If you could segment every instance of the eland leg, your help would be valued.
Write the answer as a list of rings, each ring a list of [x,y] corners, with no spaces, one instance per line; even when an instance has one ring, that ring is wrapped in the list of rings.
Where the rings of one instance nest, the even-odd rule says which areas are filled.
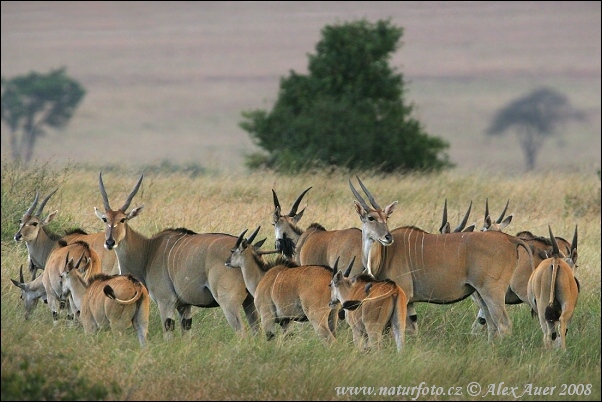
[[[512,330],[512,323],[505,307],[505,291],[499,294],[483,293],[479,293],[479,295],[483,300],[486,306],[486,308],[489,314],[485,317],[487,322],[489,339],[491,342],[493,337],[509,335]]]

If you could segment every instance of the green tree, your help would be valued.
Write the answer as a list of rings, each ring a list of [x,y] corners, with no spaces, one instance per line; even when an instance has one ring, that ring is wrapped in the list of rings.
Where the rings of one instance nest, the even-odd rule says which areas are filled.
[[[77,107],[85,95],[85,91],[79,83],[65,74],[65,67],[50,71],[47,75],[34,72],[25,75],[17,76],[8,80],[2,77],[1,119],[9,128],[11,153],[13,160],[17,161],[21,160],[27,163],[31,160],[36,140],[45,135],[48,128],[58,129],[62,128],[68,123]]]
[[[546,139],[558,134],[560,128],[570,121],[581,121],[585,119],[585,114],[571,105],[566,96],[550,88],[538,88],[524,96],[510,102],[496,113],[485,134],[492,136],[499,136],[511,131],[516,133],[524,153],[528,172],[535,168],[538,153]]]
[[[281,171],[292,172],[314,166],[341,166],[353,169],[374,169],[384,172],[400,170],[439,170],[452,166],[445,151],[450,145],[445,141],[428,135],[420,122],[410,116],[414,106],[404,100],[405,84],[402,74],[397,73],[389,64],[392,54],[398,47],[404,29],[392,25],[390,20],[380,20],[375,23],[360,21],[324,27],[321,32],[322,38],[316,45],[316,53],[309,55],[308,75],[299,74],[292,70],[287,78],[281,78],[278,98],[270,112],[263,110],[244,111],[240,127],[247,131],[256,145],[266,151],[267,155],[259,153],[247,156],[247,167],[254,168],[262,165]]]

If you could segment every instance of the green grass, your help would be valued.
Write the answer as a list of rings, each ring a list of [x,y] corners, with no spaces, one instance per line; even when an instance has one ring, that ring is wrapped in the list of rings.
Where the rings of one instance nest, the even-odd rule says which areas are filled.
[[[97,232],[102,226],[92,209],[103,206],[97,184],[100,167],[73,165],[58,171],[38,165],[17,173],[14,165],[2,164],[2,400],[411,400],[421,386],[419,400],[516,400],[512,397],[486,392],[502,383],[522,393],[526,387],[556,387],[552,396],[523,394],[519,400],[600,400],[600,316],[600,177],[594,172],[532,174],[520,178],[504,177],[461,176],[453,172],[436,175],[378,175],[358,173],[381,205],[398,199],[399,205],[390,221],[391,228],[412,223],[432,232],[440,225],[442,202],[447,196],[450,222],[459,222],[470,200],[474,202],[471,218],[480,228],[486,196],[495,216],[510,198],[509,213],[515,214],[509,233],[525,229],[544,236],[550,223],[555,235],[571,239],[575,224],[579,224],[579,245],[578,276],[582,286],[577,308],[569,329],[566,352],[545,350],[541,330],[526,305],[507,306],[513,325],[513,334],[490,345],[485,337],[469,334],[478,309],[470,298],[447,306],[418,303],[419,335],[407,336],[404,351],[396,354],[394,342],[388,338],[380,351],[360,352],[353,345],[350,331],[344,322],[338,328],[336,344],[326,347],[308,324],[294,323],[291,334],[268,342],[263,336],[238,336],[232,331],[219,308],[207,309],[194,308],[192,330],[184,337],[178,330],[173,340],[164,342],[156,304],[152,302],[148,346],[141,350],[133,330],[121,336],[106,331],[86,336],[80,326],[61,320],[54,326],[48,306],[40,304],[27,322],[18,290],[9,280],[18,278],[19,264],[26,264],[26,247],[11,240],[21,213],[6,215],[4,205],[28,208],[34,189],[15,186],[15,178],[25,174],[34,186],[54,177],[61,188],[46,206],[47,211],[60,210],[56,229],[78,226]],[[103,178],[111,200],[122,201],[130,191],[141,173],[145,173],[143,184],[130,207],[146,204],[143,213],[129,224],[149,236],[168,226],[183,226],[198,232],[218,231],[235,234],[261,224],[260,237],[268,237],[266,245],[273,242],[271,189],[275,189],[285,211],[301,191],[312,185],[301,206],[308,206],[300,225],[306,227],[315,220],[330,229],[359,226],[347,180],[353,175],[345,171],[282,177],[268,172],[236,175],[200,172],[168,166],[161,168],[118,169],[103,170]],[[336,387],[374,387],[370,396],[359,388],[354,396]],[[479,396],[468,396],[468,385],[474,381],[482,387]],[[395,397],[385,393],[399,390],[414,393]],[[581,395],[560,395],[563,386]]]

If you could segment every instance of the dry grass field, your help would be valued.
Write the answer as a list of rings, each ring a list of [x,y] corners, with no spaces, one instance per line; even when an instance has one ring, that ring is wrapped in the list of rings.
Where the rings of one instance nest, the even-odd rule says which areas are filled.
[[[238,127],[242,110],[269,109],[277,96],[280,77],[288,76],[290,70],[306,73],[307,53],[314,53],[323,26],[363,18],[373,21],[388,18],[405,29],[402,46],[390,61],[407,79],[407,99],[415,104],[415,116],[424,123],[429,134],[449,140],[451,158],[461,171],[482,170],[522,173],[525,161],[515,138],[510,135],[503,139],[486,139],[483,133],[497,109],[537,87],[549,86],[567,95],[572,104],[588,113],[589,122],[567,126],[559,139],[547,141],[537,163],[541,169],[592,171],[600,166],[601,99],[601,2],[217,2],[1,2],[1,76],[8,78],[33,71],[45,72],[62,66],[87,89],[87,96],[64,132],[51,133],[37,144],[34,157],[39,161],[74,161],[152,163],[167,160],[177,163],[191,162],[222,170],[242,171],[243,154],[255,150],[246,132]],[[2,125],[2,154],[4,160],[8,145]]]
[[[357,173],[381,205],[400,201],[389,221],[390,228],[412,224],[435,233],[440,225],[443,200],[448,197],[450,223],[457,225],[471,200],[475,203],[469,220],[481,227],[486,196],[496,218],[508,198],[513,219],[508,233],[527,229],[544,236],[551,224],[554,234],[570,240],[577,224],[579,232],[577,275],[582,289],[568,333],[566,353],[544,349],[541,329],[525,304],[506,306],[513,325],[512,334],[489,345],[486,336],[471,335],[470,330],[478,309],[471,298],[448,305],[418,303],[419,335],[407,337],[404,350],[398,354],[389,336],[382,349],[363,353],[354,347],[349,326],[341,322],[335,344],[326,348],[308,323],[293,323],[290,336],[267,341],[264,336],[237,337],[219,308],[193,308],[192,329],[183,337],[178,325],[173,341],[164,341],[157,303],[152,301],[148,345],[142,351],[132,330],[121,336],[105,330],[95,335],[85,335],[81,325],[72,325],[62,317],[55,325],[48,306],[40,303],[26,322],[19,289],[9,280],[18,278],[19,266],[26,263],[27,247],[12,240],[20,218],[32,200],[34,187],[44,194],[59,187],[45,211],[60,210],[50,229],[57,232],[79,226],[91,233],[103,228],[92,207],[103,208],[98,185],[98,168],[73,167],[54,171],[38,167],[27,170],[2,164],[2,335],[2,400],[440,400],[505,400],[512,401],[559,400],[600,400],[600,241],[600,178],[587,173],[531,173],[519,178],[500,175],[446,173],[433,175],[374,175],[368,172]],[[307,208],[299,225],[304,228],[317,221],[329,229],[360,226],[348,182],[349,172],[322,172],[285,177],[268,172],[225,175],[196,175],[144,171],[144,180],[128,211],[145,204],[141,215],[129,221],[130,227],[148,237],[167,227],[186,227],[199,233],[220,232],[235,234],[261,226],[257,239],[267,238],[264,250],[274,245],[274,228],[270,224],[274,208],[271,189],[275,189],[286,213],[302,189],[313,186],[299,207]],[[124,201],[141,173],[139,169],[103,170],[103,178],[113,209]],[[423,386],[441,393],[409,396],[378,394],[380,389]],[[343,395],[337,387],[374,387],[376,394]],[[493,383],[517,388],[520,398],[488,391]],[[524,394],[525,386],[556,387],[551,395]],[[468,394],[468,384],[475,382],[483,386],[479,394]]]

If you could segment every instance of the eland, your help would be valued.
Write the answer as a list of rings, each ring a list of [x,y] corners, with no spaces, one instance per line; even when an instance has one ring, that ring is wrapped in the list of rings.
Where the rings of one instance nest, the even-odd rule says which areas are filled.
[[[502,336],[511,332],[511,322],[505,308],[504,297],[518,260],[518,248],[523,247],[530,256],[532,251],[523,240],[501,232],[466,232],[439,234],[431,234],[412,226],[402,227],[389,231],[387,221],[396,208],[397,200],[382,209],[358,177],[360,185],[370,201],[371,207],[366,203],[349,180],[349,184],[354,197],[355,209],[362,223],[362,257],[363,265],[371,275],[378,279],[390,279],[396,282],[404,291],[408,299],[408,314],[412,314],[415,302],[425,302],[439,304],[456,303],[475,293],[479,306],[483,311],[488,322],[493,324],[487,327],[490,342],[497,336]]]
[[[291,321],[309,321],[318,335],[328,344],[334,343],[338,311],[329,307],[330,297],[330,290],[329,286],[333,273],[332,268],[324,265],[299,265],[283,256],[270,263],[263,259],[262,254],[278,252],[278,250],[265,252],[258,249],[264,242],[252,243],[259,230],[259,226],[249,237],[245,239],[246,229],[240,234],[225,263],[228,268],[238,268],[231,271],[241,271],[248,289],[255,298],[255,304],[259,313],[263,330],[268,340],[274,339],[276,324],[280,325],[285,334]],[[335,266],[339,263],[337,259]]]
[[[42,275],[42,282],[45,289],[48,305],[52,313],[53,321],[56,325],[59,315],[60,307],[69,301],[70,312],[67,316],[68,319],[73,319],[78,312],[71,298],[64,298],[62,291],[61,273],[65,270],[70,255],[81,255],[80,259],[78,263],[78,270],[84,274],[84,278],[87,282],[94,275],[101,272],[101,265],[99,256],[85,241],[78,240],[68,244],[63,240],[59,240],[59,248],[54,249],[51,253],[49,257]],[[83,259],[83,265],[80,265]]]
[[[353,340],[356,346],[361,349],[374,348],[378,349],[381,345],[383,333],[390,327],[395,340],[398,352],[402,350],[405,340],[405,332],[407,309],[407,297],[401,288],[393,281],[389,279],[378,281],[371,276],[363,273],[349,279],[349,269],[344,273],[335,268],[330,285],[331,289],[331,306],[336,306],[340,301],[343,309],[347,310],[347,320],[352,330]]]
[[[171,338],[175,329],[175,318],[177,310],[183,334],[192,328],[192,306],[207,308],[220,306],[229,324],[238,334],[245,334],[245,329],[240,310],[242,305],[252,330],[256,332],[258,321],[252,295],[247,291],[241,270],[231,270],[224,266],[224,262],[228,257],[237,240],[236,236],[220,233],[205,233],[199,234],[184,228],[166,229],[149,238],[134,230],[128,222],[139,215],[143,209],[143,205],[127,211],[142,182],[143,174],[122,206],[115,210],[111,208],[100,172],[99,185],[104,205],[105,213],[95,207],[96,215],[105,223],[105,247],[116,252],[122,274],[130,274],[146,286],[151,297],[158,305],[165,339]]]
[[[530,277],[527,288],[528,298],[533,314],[538,316],[543,335],[544,344],[548,349],[556,341],[555,346],[566,350],[566,334],[577,303],[579,291],[579,283],[575,276],[577,253],[577,244],[576,239],[577,227],[575,231],[575,238],[571,248],[570,254],[566,255],[560,252],[559,247],[549,225],[549,232],[552,249],[551,256],[540,263]]]
[[[58,188],[46,196],[36,211],[36,207],[39,199],[39,193],[37,192],[31,205],[27,210],[19,221],[19,228],[14,236],[14,240],[18,242],[25,242],[28,252],[29,270],[34,278],[38,269],[44,269],[49,256],[52,251],[58,247],[58,240],[62,239],[69,243],[79,240],[85,241],[95,250],[101,260],[101,268],[104,273],[118,273],[119,269],[117,259],[115,253],[104,248],[104,232],[89,234],[80,229],[73,230],[63,235],[50,231],[47,225],[57,217],[58,211],[56,210],[48,214],[46,217],[42,218],[44,208],[51,197],[55,194]]]
[[[553,250],[552,241],[548,238],[541,236],[535,236],[529,231],[521,231],[515,235],[530,246],[533,263],[531,265],[530,256],[523,250],[519,249],[519,262],[513,274],[507,291],[505,297],[505,303],[509,305],[514,305],[524,303],[529,303],[527,292],[527,285],[534,268],[550,256]],[[508,200],[504,209],[496,221],[492,221],[489,215],[488,200],[486,200],[485,216],[484,225],[481,231],[500,231],[508,226],[512,218],[511,214],[505,219],[503,219],[509,204]],[[576,250],[577,236],[577,228],[575,228],[572,244],[563,238],[559,237],[555,237],[555,241],[559,248],[560,252],[567,256],[572,255],[572,250]],[[487,322],[481,309],[478,312],[477,318],[472,325],[472,333],[477,334],[484,329]],[[574,259],[578,255],[574,252]]]
[[[46,295],[46,291],[43,282],[42,275],[35,277],[35,272],[33,272],[34,278],[29,282],[24,282],[23,271],[23,267],[21,264],[19,272],[19,279],[18,281],[11,278],[11,282],[21,290],[21,300],[23,300],[25,307],[25,319],[27,320],[30,318],[31,314],[36,307],[40,299],[44,300],[44,302],[47,302]]]
[[[79,318],[83,326],[85,333],[93,334],[103,327],[108,326],[115,332],[122,333],[130,327],[134,327],[140,346],[144,346],[147,338],[150,312],[150,300],[147,289],[138,281],[130,275],[109,275],[101,273],[94,275],[88,282],[82,277],[77,268],[80,262],[74,263],[72,259],[67,262],[65,270],[61,273],[63,294],[69,294],[80,313]]]
[[[274,206],[273,223],[275,230],[276,247],[283,255],[294,260],[298,265],[325,265],[331,267],[338,258],[342,266],[348,264],[353,260],[361,261],[361,230],[357,228],[351,228],[336,230],[326,230],[320,223],[313,223],[304,231],[297,225],[303,215],[305,208],[298,212],[299,205],[304,196],[312,187],[309,187],[298,196],[289,213],[284,216],[281,211],[281,207],[276,193],[272,188]],[[361,272],[362,268],[358,268],[357,273]]]

